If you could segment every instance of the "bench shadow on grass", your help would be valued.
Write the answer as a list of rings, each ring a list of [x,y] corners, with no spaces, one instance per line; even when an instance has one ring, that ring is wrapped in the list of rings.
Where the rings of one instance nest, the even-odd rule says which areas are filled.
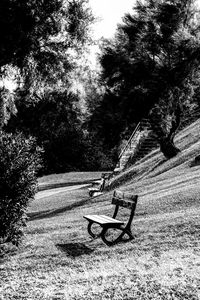
[[[95,249],[90,248],[83,243],[66,243],[62,244],[56,244],[56,247],[60,250],[65,253],[69,256],[76,257],[87,254],[87,255],[91,254],[94,250]]]

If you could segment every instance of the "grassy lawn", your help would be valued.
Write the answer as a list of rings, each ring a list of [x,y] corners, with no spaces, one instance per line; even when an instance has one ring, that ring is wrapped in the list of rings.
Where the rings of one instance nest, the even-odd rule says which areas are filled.
[[[37,199],[37,194],[35,200],[31,202],[28,211],[28,216],[33,219],[34,218],[40,218],[46,216],[53,216],[56,214],[64,212],[80,206],[89,201],[88,197],[88,193],[87,189],[83,189],[69,190],[68,192],[64,192],[56,193],[50,196],[47,196],[40,198]]]
[[[109,299],[199,299],[200,294],[200,255],[199,250],[200,242],[199,235],[200,223],[199,186],[196,181],[196,188],[190,187],[186,190],[182,188],[177,193],[166,191],[170,179],[162,180],[156,189],[150,180],[149,184],[145,180],[145,186],[141,192],[135,218],[133,222],[133,232],[137,235],[134,241],[118,244],[112,247],[108,247],[99,239],[92,240],[87,233],[86,227],[87,223],[83,218],[83,214],[96,213],[111,214],[113,208],[110,203],[111,193],[89,200],[86,190],[73,191],[73,200],[71,194],[61,195],[65,198],[66,206],[64,211],[54,211],[48,216],[41,216],[28,222],[25,239],[19,251],[13,252],[13,256],[2,258],[0,275],[1,279],[1,299]],[[195,179],[197,174],[194,169]],[[124,186],[124,190],[128,189]]]
[[[96,180],[100,180],[102,172],[67,172],[69,173],[58,174],[54,174],[41,177],[38,180],[39,190],[55,188],[64,186],[68,185],[81,184],[88,183]]]
[[[113,186],[121,184],[119,189],[139,195],[138,203],[132,225],[133,233],[137,236],[134,240],[127,242],[122,242],[112,247],[108,247],[99,239],[92,240],[87,232],[87,221],[83,219],[83,215],[97,213],[112,215],[113,209],[111,202],[112,191],[98,197],[89,199],[87,189],[83,189],[60,193],[43,199],[33,201],[29,208],[29,218],[23,243],[18,250],[9,255],[1,258],[0,271],[0,300],[41,300],[87,300],[106,300],[110,299],[119,300],[181,300],[185,299],[194,300],[200,299],[200,206],[199,198],[200,190],[200,166],[190,167],[190,163],[196,154],[199,146],[198,140],[193,133],[192,137],[196,140],[184,142],[184,134],[188,136],[188,131],[180,134],[177,141],[182,149],[181,154],[169,161],[164,160],[161,154],[156,152],[148,158],[116,178],[113,182]],[[127,214],[125,210],[120,217],[127,219]]]

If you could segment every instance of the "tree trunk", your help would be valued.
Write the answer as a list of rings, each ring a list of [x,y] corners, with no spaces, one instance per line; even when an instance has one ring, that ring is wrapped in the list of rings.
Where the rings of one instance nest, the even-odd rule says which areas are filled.
[[[156,118],[151,117],[150,120],[153,131],[156,133],[160,145],[160,149],[161,151],[167,159],[173,158],[175,156],[180,152],[180,148],[179,150],[174,144],[174,138],[177,130],[180,124],[181,116],[181,110],[179,105],[178,104],[174,111],[174,119],[172,120],[171,127],[170,131],[167,134],[167,130],[163,130],[161,125],[162,121],[159,124],[159,121],[156,121]]]
[[[173,157],[177,155],[180,151],[174,144],[174,142],[172,138],[171,139],[167,137],[166,138],[162,138],[160,141],[160,149],[161,151],[167,159],[173,158]]]

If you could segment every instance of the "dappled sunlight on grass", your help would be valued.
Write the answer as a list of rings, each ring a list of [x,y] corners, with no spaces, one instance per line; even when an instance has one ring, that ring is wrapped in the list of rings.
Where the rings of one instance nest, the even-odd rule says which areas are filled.
[[[161,202],[157,214],[146,206],[147,215],[141,215],[143,205],[138,206],[132,229],[136,235],[136,239],[128,243],[120,243],[110,248],[104,245],[100,239],[92,240],[87,234],[85,222],[82,218],[81,209],[76,209],[50,218],[32,221],[28,225],[25,243],[16,254],[9,259],[4,261],[3,272],[4,276],[3,280],[7,286],[4,291],[7,299],[12,299],[14,294],[16,299],[21,299],[20,294],[24,294],[24,299],[70,299],[164,299],[171,295],[169,299],[197,299],[197,291],[200,275],[200,259],[198,250],[200,245],[199,236],[199,216],[200,208],[196,209],[190,207],[184,209],[185,203],[179,202],[180,209],[175,212],[171,211],[165,213],[165,204]],[[85,211],[105,210],[109,214],[112,208],[108,203],[104,208],[99,198],[95,204],[84,206]]]
[[[90,214],[105,214],[111,216],[114,208],[111,204],[112,191],[104,193],[104,195],[89,199],[87,189],[61,193],[33,202],[29,208],[30,218],[27,226],[24,240],[18,251],[1,258],[0,271],[0,296],[2,300],[22,300],[106,300],[110,299],[119,300],[199,300],[200,294],[200,256],[199,252],[200,244],[200,204],[199,200],[200,188],[200,176],[199,167],[191,167],[190,163],[198,151],[199,144],[195,133],[193,144],[191,140],[187,143],[184,137],[192,136],[186,128],[177,139],[184,151],[174,159],[166,161],[161,154],[155,151],[155,156],[148,155],[148,159],[130,169],[115,179],[125,184],[120,189],[139,195],[136,213],[132,223],[132,230],[135,237],[132,241],[119,243],[112,247],[108,247],[99,239],[92,239],[87,233],[87,222],[83,219],[83,215]],[[123,209],[119,217],[126,220],[128,213]],[[189,130],[194,130],[196,126],[191,126]],[[37,214],[31,217],[31,213]],[[134,177],[129,176],[135,173]],[[49,180],[54,180],[51,176]]]

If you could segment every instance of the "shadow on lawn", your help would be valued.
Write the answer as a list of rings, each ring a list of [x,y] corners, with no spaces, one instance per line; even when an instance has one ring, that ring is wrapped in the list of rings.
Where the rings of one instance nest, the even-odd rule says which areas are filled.
[[[63,244],[56,244],[56,247],[68,255],[73,257],[77,257],[86,254],[90,254],[95,250],[86,246],[85,244],[81,243],[67,243]]]
[[[92,200],[90,199],[92,198],[86,198],[86,199],[78,201],[74,203],[61,208],[44,211],[39,212],[27,213],[28,219],[28,221],[30,221],[38,219],[42,219],[51,217],[55,217],[58,214],[71,210],[75,208],[83,205]]]

